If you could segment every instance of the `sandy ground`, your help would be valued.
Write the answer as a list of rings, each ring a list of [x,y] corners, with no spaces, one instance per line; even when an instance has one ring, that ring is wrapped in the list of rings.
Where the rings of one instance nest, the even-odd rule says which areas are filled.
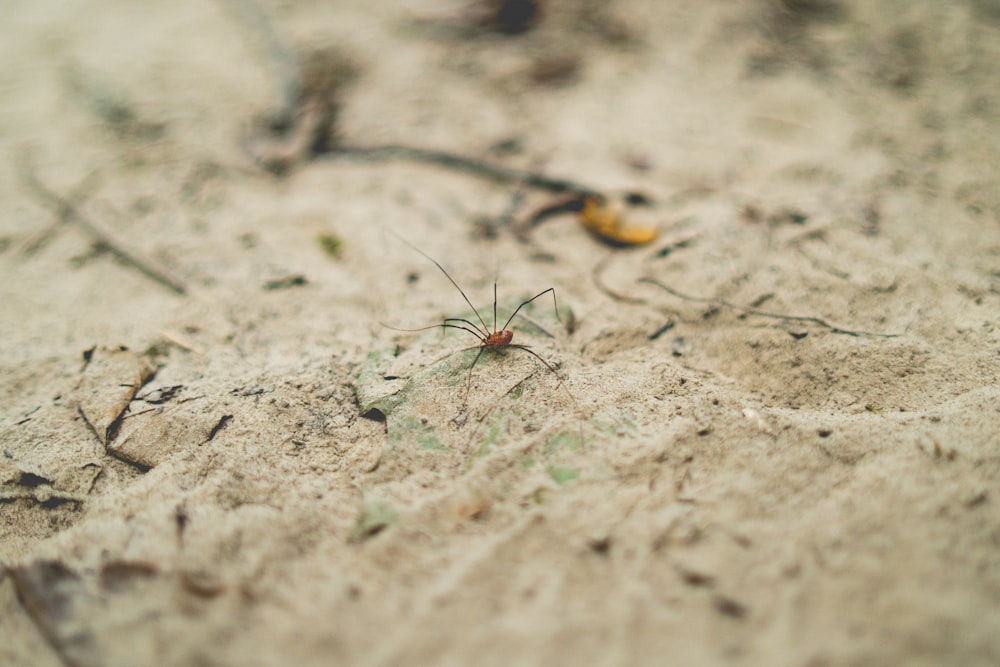
[[[1000,140],[1000,11],[990,2],[818,0],[546,2],[542,16],[511,35],[460,3],[281,0],[261,8],[242,2],[10,2],[0,12],[0,532],[0,665],[641,665],[1000,665]],[[417,145],[585,184],[608,195],[640,191],[654,202],[628,211],[635,224],[656,225],[655,242],[614,248],[590,236],[571,213],[546,220],[524,234],[519,223],[560,196],[405,159],[373,162],[298,151],[319,135],[295,135],[309,109],[288,80],[310,53],[326,54],[328,143]],[[493,280],[497,279],[501,322],[521,300],[554,286],[560,318],[546,293],[510,325],[553,370],[520,349],[482,355],[467,386],[477,340],[465,330],[401,332],[457,316],[492,330]],[[263,129],[261,119],[283,104],[300,113],[284,143]],[[485,322],[437,269],[395,233],[447,266]],[[260,166],[282,151],[294,157],[281,177]]]

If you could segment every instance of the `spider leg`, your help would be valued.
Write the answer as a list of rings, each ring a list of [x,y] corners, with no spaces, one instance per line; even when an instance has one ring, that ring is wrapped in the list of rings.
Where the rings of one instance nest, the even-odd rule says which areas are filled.
[[[555,368],[537,353],[527,346],[518,344],[511,344],[506,347],[519,349],[528,353],[534,357],[546,367],[556,378],[558,383],[570,398],[579,411],[580,408],[579,404],[573,394],[569,390],[559,376]]]
[[[460,293],[465,301],[473,310],[476,314],[477,318],[483,326],[484,330],[488,330],[488,327],[480,314],[462,289],[438,261],[434,259],[429,255],[412,244],[401,236],[390,229],[389,231],[401,241],[415,251],[433,263],[438,268]]]
[[[442,323],[414,329],[402,328],[394,327],[381,322],[380,325],[391,330],[403,332],[419,332],[429,330],[435,328],[447,328],[460,329],[469,332],[478,338],[482,343],[486,340],[478,329],[471,329],[467,327],[453,324],[449,324],[449,321],[467,321],[465,320],[457,320],[457,318],[448,318]]]
[[[519,344],[510,344],[505,347],[519,349],[529,353],[541,362],[544,366],[558,377],[558,374],[555,368],[548,362],[528,346]]]
[[[442,321],[445,323],[454,322],[461,322],[468,325],[474,329],[474,333],[484,343],[489,333],[483,331],[474,323],[464,318],[446,318]]]
[[[476,426],[469,438],[468,444],[471,445],[482,424],[498,405],[498,401],[494,400],[485,413],[477,420]],[[500,398],[508,396],[524,384],[524,382],[532,375],[530,375],[523,378],[518,382],[507,390]]]
[[[550,287],[531,298],[521,303],[513,312],[508,319],[502,330],[506,330],[511,321],[518,313],[522,308],[542,296],[551,292],[553,298],[554,310],[557,320],[561,323],[562,321],[558,309],[554,287]]]
[[[479,351],[469,369],[467,377],[467,384],[466,391],[463,403],[468,404],[468,398],[471,387],[471,381],[473,370],[487,348],[484,344],[483,346],[479,346]],[[472,349],[471,347],[466,349]]]
[[[481,348],[481,344],[467,347],[454,350],[426,364],[427,367],[431,367],[435,366],[441,362],[458,354],[466,352],[470,350],[477,350]]]

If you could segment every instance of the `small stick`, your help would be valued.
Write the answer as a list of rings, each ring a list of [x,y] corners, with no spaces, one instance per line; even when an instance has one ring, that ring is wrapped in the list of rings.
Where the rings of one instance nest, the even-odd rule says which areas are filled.
[[[683,300],[700,303],[705,303],[717,306],[724,306],[737,311],[756,316],[795,322],[810,323],[829,329],[832,333],[841,334],[857,337],[867,336],[871,337],[892,338],[899,337],[900,334],[889,334],[847,329],[837,326],[817,317],[805,316],[794,316],[775,313],[733,303],[726,300],[691,296],[680,292],[669,286],[651,277],[642,277],[637,282],[652,284]]]
[[[57,212],[60,217],[73,221],[97,243],[106,248],[120,260],[136,269],[150,278],[180,295],[186,294],[187,289],[183,283],[169,275],[166,271],[140,256],[135,252],[124,248],[109,234],[101,229],[81,213],[77,207],[71,200],[56,193],[45,185],[38,179],[30,165],[24,164],[22,171],[22,179],[25,185],[46,204]]]
[[[69,206],[60,206],[55,218],[50,224],[27,240],[20,249],[20,254],[25,256],[33,254],[43,247],[57,230],[72,219],[72,211]],[[97,185],[98,170],[94,169],[64,198],[71,206],[80,205],[90,195]]]
[[[199,355],[203,355],[204,351],[178,334],[168,330],[163,330],[159,333],[166,341],[186,351]]]
[[[572,193],[606,199],[602,193],[590,187],[564,179],[551,178],[533,171],[508,168],[445,151],[390,144],[386,145],[366,146],[338,144],[323,155],[330,157],[344,157],[373,162],[378,162],[399,159],[432,164],[471,174],[501,183],[517,183],[555,193]],[[250,32],[263,43],[278,80],[279,98],[274,117],[276,121],[286,124],[291,122],[301,101],[304,86],[301,66],[293,50],[274,27],[267,14],[256,0],[223,0],[225,4]]]

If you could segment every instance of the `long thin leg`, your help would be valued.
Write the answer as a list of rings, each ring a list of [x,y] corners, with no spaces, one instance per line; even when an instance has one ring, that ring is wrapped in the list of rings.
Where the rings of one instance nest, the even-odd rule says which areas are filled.
[[[493,332],[496,333],[497,317],[497,283],[495,279],[494,284],[494,291],[493,314]],[[506,325],[504,328],[506,329]]]
[[[485,345],[479,347],[479,351],[472,364],[470,367],[467,377],[467,385],[465,397],[463,403],[468,404],[468,397],[471,387],[471,381],[473,370],[487,348]]]
[[[555,368],[548,362],[538,354],[528,347],[523,345],[515,344],[509,344],[507,348],[514,348],[522,350],[533,356],[544,365],[547,369],[551,371],[556,378],[558,383],[570,398],[579,411],[580,408],[579,403],[563,382]]]
[[[537,359],[549,370],[554,374],[560,387],[565,391],[573,403],[581,417],[585,417],[578,401],[562,381],[554,367],[543,358],[532,350],[526,346],[514,344],[506,346],[520,349],[526,351]],[[469,438],[469,446],[473,442],[477,433],[484,422],[497,406],[498,402],[493,400],[489,408],[477,422],[476,426]],[[504,393],[503,396],[507,396],[519,387],[523,385],[530,375],[523,378]],[[582,421],[577,425],[581,443],[585,443],[583,431],[583,423]]]
[[[484,335],[489,335],[489,328],[475,307],[462,289],[438,261],[433,258],[406,240],[401,236],[390,229],[389,231],[401,241],[412,249],[420,254],[433,263],[446,277],[460,293],[468,305],[472,308],[480,322],[482,323]]]
[[[550,287],[531,298],[521,303],[514,311],[508,319],[502,330],[506,330],[511,321],[518,313],[522,308],[547,293],[551,292],[553,297],[554,309],[557,319],[561,323],[562,321],[558,311],[554,287]]]
[[[454,350],[426,364],[425,367],[429,368],[435,366],[441,362],[455,355],[463,353],[474,349],[478,350],[482,347],[480,344]]]
[[[394,327],[381,322],[380,325],[391,330],[403,332],[417,332],[429,330],[435,328],[450,328],[464,330],[476,336],[481,342],[485,343],[486,338],[477,330],[471,329],[460,325],[448,324],[446,319],[445,323],[430,325],[430,326],[413,329],[407,329]]]
[[[470,446],[482,424],[498,405],[498,401],[495,399],[487,410],[477,421],[476,426],[469,438],[468,443]],[[525,381],[531,377],[534,373],[532,373],[522,379],[506,391],[500,398],[503,398],[509,395],[524,384]]]
[[[465,330],[476,335],[479,340],[484,343],[488,339],[479,330],[478,326],[466,319],[462,318],[444,318],[443,323],[447,324],[451,322],[462,322],[473,328],[461,327]],[[451,326],[458,326],[456,325],[448,325]]]

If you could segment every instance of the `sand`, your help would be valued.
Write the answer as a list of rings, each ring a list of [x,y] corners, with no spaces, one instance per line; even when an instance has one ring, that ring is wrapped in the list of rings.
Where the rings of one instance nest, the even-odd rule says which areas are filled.
[[[739,3],[549,0],[537,20],[511,23],[458,2],[92,2],[5,3],[0,31],[0,461],[0,665],[698,665],[994,665],[1000,663],[1000,140],[1000,15],[991,2],[761,0]],[[571,211],[526,228],[523,222],[564,195],[408,159],[367,160],[309,150],[394,144],[427,148],[582,184],[610,197],[639,192],[653,204],[626,209],[629,223],[656,229],[653,243],[614,247],[588,233]],[[521,301],[554,287],[559,311],[545,293],[510,324],[520,349],[484,353],[469,376],[480,335],[457,329],[402,333],[456,316],[492,333],[494,280],[501,323]],[[295,96],[297,62],[319,63],[305,79],[311,101]],[[280,108],[296,112],[286,136],[265,126]],[[470,305],[437,268],[406,241],[441,263],[469,297]]]

